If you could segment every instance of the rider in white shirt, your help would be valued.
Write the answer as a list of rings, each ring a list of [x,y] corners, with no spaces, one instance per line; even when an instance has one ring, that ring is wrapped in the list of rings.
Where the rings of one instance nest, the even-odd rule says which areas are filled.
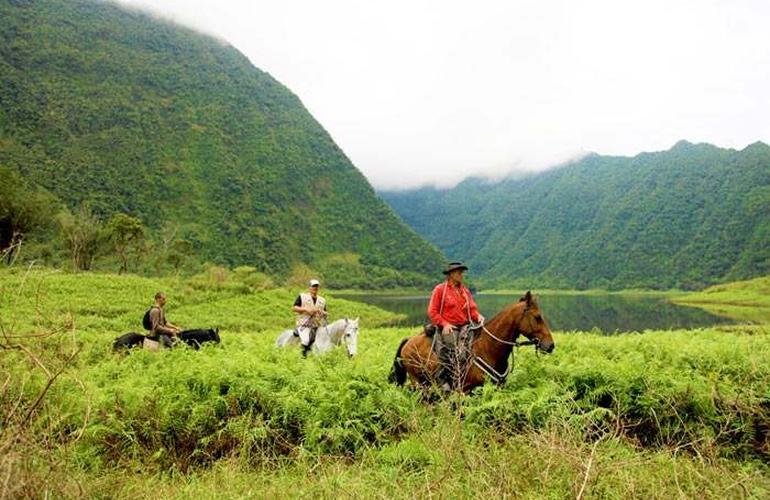
[[[302,355],[306,356],[310,348],[315,337],[315,332],[327,315],[326,306],[326,300],[318,294],[320,283],[317,279],[310,279],[308,291],[299,295],[295,301],[292,310],[297,313],[296,328],[303,348]]]

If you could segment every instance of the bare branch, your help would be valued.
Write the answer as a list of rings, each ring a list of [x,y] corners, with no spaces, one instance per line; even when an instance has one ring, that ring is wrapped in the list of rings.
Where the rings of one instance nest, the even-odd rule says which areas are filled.
[[[49,378],[49,380],[46,385],[40,393],[35,401],[29,409],[25,418],[25,421],[29,419],[34,411],[40,403],[47,392],[53,383],[58,377],[70,364],[79,353],[81,348],[78,348],[64,363],[60,368],[54,375],[55,376]]]

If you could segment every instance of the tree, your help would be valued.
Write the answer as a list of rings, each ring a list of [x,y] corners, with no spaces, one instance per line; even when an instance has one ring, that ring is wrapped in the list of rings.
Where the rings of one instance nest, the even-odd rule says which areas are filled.
[[[29,184],[16,172],[9,168],[0,166],[0,256],[5,256],[10,262],[21,246],[23,239],[30,233],[43,228],[50,224],[52,219],[50,214],[54,212],[56,201],[55,197],[41,188]]]
[[[69,251],[72,259],[73,269],[77,271],[90,269],[103,241],[103,226],[101,222],[93,213],[88,204],[81,204],[75,214],[65,211],[60,213],[59,222]]]
[[[193,246],[189,241],[181,239],[176,239],[171,245],[166,255],[166,260],[173,266],[175,273],[179,273],[180,268],[187,260],[189,256],[193,254]]]
[[[141,220],[123,213],[116,213],[109,220],[106,227],[106,235],[112,247],[120,260],[120,264],[119,275],[128,270],[129,261],[132,256],[137,257],[141,254],[145,241],[145,231]]]

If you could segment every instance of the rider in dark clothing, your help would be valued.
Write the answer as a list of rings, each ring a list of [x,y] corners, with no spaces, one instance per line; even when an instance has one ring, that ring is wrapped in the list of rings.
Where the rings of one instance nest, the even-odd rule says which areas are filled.
[[[162,292],[158,292],[155,296],[155,303],[149,313],[151,325],[149,339],[156,340],[164,347],[170,347],[174,344],[172,338],[179,333],[182,329],[167,321],[165,317],[165,313],[163,308],[166,302],[166,295]]]

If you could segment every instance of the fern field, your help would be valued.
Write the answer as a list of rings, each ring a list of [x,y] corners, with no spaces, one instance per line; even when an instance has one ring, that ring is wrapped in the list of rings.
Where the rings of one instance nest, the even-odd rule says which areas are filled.
[[[763,497],[770,493],[770,337],[764,325],[608,336],[555,332],[556,351],[547,357],[522,348],[515,354],[515,368],[504,387],[485,386],[469,396],[436,397],[387,384],[387,377],[399,340],[414,333],[411,329],[381,327],[394,317],[386,311],[329,296],[331,317],[362,317],[357,357],[349,360],[343,349],[303,360],[298,350],[276,348],[273,343],[280,330],[292,326],[290,307],[297,290],[256,290],[244,283],[209,279],[154,281],[136,277],[2,269],[0,273],[0,325],[3,334],[0,361],[2,379],[0,461],[5,496],[213,497],[228,496],[412,497],[417,496],[587,497],[606,498],[693,496],[718,497]],[[223,343],[196,350],[181,348],[159,352],[112,353],[112,340],[121,333],[141,330],[141,317],[153,294],[162,288],[169,295],[168,317],[186,327],[219,327]]]

